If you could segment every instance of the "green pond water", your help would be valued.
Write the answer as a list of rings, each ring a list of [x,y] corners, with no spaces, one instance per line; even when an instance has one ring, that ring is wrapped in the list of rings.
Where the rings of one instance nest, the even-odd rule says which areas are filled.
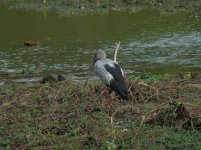
[[[177,14],[161,14],[157,11],[148,9],[139,11],[135,13],[123,12],[112,13],[103,15],[90,15],[86,16],[82,15],[68,16],[63,17],[51,12],[30,12],[9,9],[4,6],[0,6],[0,72],[19,72],[23,70],[34,72],[40,71],[71,74],[84,78],[88,75],[94,52],[99,49],[105,49],[109,57],[113,58],[114,51],[116,42],[121,41],[121,46],[118,53],[117,59],[124,70],[126,74],[132,74],[137,72],[174,73],[182,71],[194,71],[201,70],[201,20],[198,18],[191,18],[183,13]],[[27,40],[37,40],[41,42],[41,46],[35,47],[24,47],[23,43]]]

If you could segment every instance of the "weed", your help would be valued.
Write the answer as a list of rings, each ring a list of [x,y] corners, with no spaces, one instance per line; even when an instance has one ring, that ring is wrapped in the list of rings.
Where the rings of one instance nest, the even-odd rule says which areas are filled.
[[[137,76],[133,76],[135,75],[129,77],[129,79],[137,80],[141,80],[145,81],[154,82],[165,80],[171,79],[170,78],[174,75],[164,74],[163,75],[159,74],[160,75],[149,73],[144,73],[142,74]]]
[[[180,11],[185,11],[187,12],[191,15],[189,16],[193,16],[197,17],[201,15],[199,13],[200,9],[200,2],[196,1],[197,0],[189,1],[173,0],[167,1],[145,0],[117,0],[113,1],[107,0],[98,0],[94,1],[82,0],[84,1],[76,0],[61,0],[59,1],[49,0],[44,3],[42,0],[40,1],[34,1],[30,0],[25,1],[13,0],[12,2],[8,2],[5,0],[3,1],[6,2],[14,7],[18,9],[30,10],[41,11],[56,11],[61,14],[63,15],[82,14],[95,14],[108,13],[112,11],[122,11],[128,10],[132,12],[148,7],[151,8],[158,9],[163,13],[174,13]]]
[[[191,130],[191,124],[187,122],[183,128],[183,126],[178,129],[174,126],[169,126],[168,120],[173,121],[172,125],[176,122],[182,121],[180,116],[177,110],[185,110],[188,115],[193,109],[196,113],[195,118],[200,114],[200,98],[193,97],[195,101],[187,101],[190,99],[186,96],[178,97],[180,93],[187,90],[185,87],[192,83],[200,84],[199,76],[186,80],[177,77],[164,79],[160,77],[149,75],[143,75],[143,79],[133,80],[129,79],[128,84],[130,97],[129,101],[122,101],[114,96],[112,102],[112,108],[109,110],[115,114],[111,117],[108,113],[108,104],[109,100],[107,91],[104,86],[100,85],[99,82],[88,82],[78,85],[68,81],[64,82],[42,84],[37,86],[17,85],[7,85],[1,88],[0,92],[2,105],[0,105],[0,149],[9,149],[14,148],[19,149],[23,148],[28,149],[40,149],[41,147],[45,149],[123,149],[199,149],[201,146],[201,134],[199,130],[200,125],[200,118],[197,118],[197,121],[193,120],[194,130]],[[145,122],[149,114],[160,108],[163,103],[164,109],[160,109],[162,113],[162,117],[166,119],[167,123],[156,124],[157,120],[151,123]],[[192,102],[192,109],[178,109],[178,107],[185,108],[180,102],[170,105],[169,101],[185,101]],[[142,101],[137,101],[135,96],[139,96]],[[142,116],[146,117],[144,123],[142,123]]]
[[[192,78],[191,72],[188,72],[190,73],[186,73],[184,76],[184,79],[187,80],[193,79]]]
[[[111,150],[115,150],[117,148],[114,140],[110,140],[112,141],[105,141],[102,146],[101,149],[102,149],[105,150],[103,149]]]
[[[51,83],[49,82],[47,82],[42,85],[43,88],[49,90],[47,89],[51,89]]]
[[[33,99],[31,100],[35,101],[39,103],[41,100],[41,96],[35,93],[30,93],[29,95],[30,99]]]
[[[8,138],[4,138],[3,140],[2,136],[0,139],[1,143],[0,141],[0,147],[5,147],[7,149],[11,148],[12,142],[13,141]]]

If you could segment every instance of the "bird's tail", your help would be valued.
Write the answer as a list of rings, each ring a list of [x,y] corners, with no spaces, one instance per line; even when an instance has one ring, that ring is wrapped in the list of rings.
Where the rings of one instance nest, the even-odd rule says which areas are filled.
[[[124,79],[119,81],[115,80],[112,80],[110,84],[110,87],[124,100],[128,100],[128,90],[125,80]]]

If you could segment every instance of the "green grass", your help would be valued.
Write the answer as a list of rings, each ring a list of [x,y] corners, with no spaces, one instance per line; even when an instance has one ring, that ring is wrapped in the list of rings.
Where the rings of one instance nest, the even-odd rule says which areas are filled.
[[[161,75],[163,74],[156,74],[148,73],[144,73],[140,75],[134,75],[129,77],[129,79],[139,80],[146,81],[155,82],[168,79],[169,78],[174,75],[165,74]]]
[[[139,75],[135,75],[129,76],[129,79],[134,80],[144,81],[149,82],[155,82],[168,80],[173,79],[177,79],[179,78],[185,80],[189,80],[189,81],[193,79],[194,78],[196,78],[201,75],[197,72],[185,72],[178,74],[154,74],[149,72],[145,72]]]
[[[172,127],[166,124],[162,125],[143,123],[141,126],[141,116],[147,116],[154,110],[161,107],[161,104],[165,105],[169,103],[168,96],[171,100],[180,101],[185,101],[185,97],[179,98],[175,97],[174,93],[183,92],[182,85],[195,82],[198,78],[184,79],[180,83],[180,78],[175,77],[174,80],[169,78],[164,80],[160,77],[148,74],[149,80],[144,80],[143,74],[143,82],[154,89],[159,87],[159,100],[153,99],[145,102],[136,100],[136,97],[130,97],[130,101],[126,102],[120,100],[113,95],[112,108],[108,107],[108,97],[107,90],[98,82],[88,82],[77,85],[69,81],[58,83],[54,83],[36,84],[31,86],[27,85],[19,85],[11,84],[0,87],[0,149],[126,149],[189,149],[199,150],[201,147],[201,132],[195,128],[194,130],[191,129]],[[139,81],[130,79],[129,87],[133,86],[129,93],[141,92],[142,95],[146,93],[146,98],[153,97],[151,90],[136,86],[142,81],[139,77]],[[165,110],[164,114],[170,114],[177,106],[168,105]],[[200,106],[200,98],[192,97],[196,101],[191,104]],[[109,115],[109,111],[116,113],[111,124],[111,119]],[[171,86],[169,91],[162,86]],[[168,116],[172,119],[175,116]]]
[[[86,14],[97,14],[108,13],[114,11],[129,11],[134,12],[144,8],[151,8],[158,9],[163,13],[174,13],[179,11],[186,12],[191,16],[196,17],[200,17],[201,2],[196,0],[189,1],[183,0],[169,0],[167,1],[163,0],[159,1],[153,0],[103,0],[93,0],[95,1],[87,0],[56,0],[58,1],[52,0],[46,0],[45,4],[43,0],[32,1],[34,0],[16,0],[8,1],[10,0],[5,0],[2,2],[6,3],[12,7],[25,10],[46,11],[55,11],[62,15],[68,15],[77,14],[81,15]]]

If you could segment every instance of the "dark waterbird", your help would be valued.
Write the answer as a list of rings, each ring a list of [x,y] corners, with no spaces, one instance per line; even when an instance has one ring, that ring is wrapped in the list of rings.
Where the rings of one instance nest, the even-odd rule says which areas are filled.
[[[106,54],[104,50],[99,50],[95,53],[94,60],[95,66],[94,71],[97,76],[99,76],[102,81],[112,90],[116,93],[124,100],[128,100],[128,89],[125,80],[123,71],[118,63],[110,59],[108,59],[106,58]]]

